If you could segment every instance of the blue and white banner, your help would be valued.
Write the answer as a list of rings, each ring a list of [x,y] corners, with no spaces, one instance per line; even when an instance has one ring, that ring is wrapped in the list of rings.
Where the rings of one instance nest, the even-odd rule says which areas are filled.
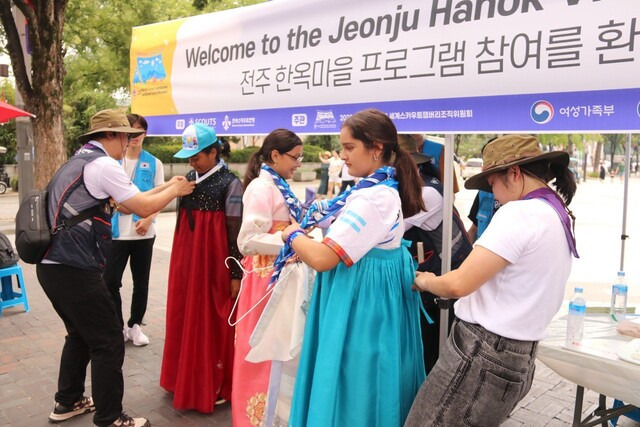
[[[193,121],[212,125],[220,135],[265,134],[280,126],[305,134],[338,133],[344,119],[363,108],[376,107],[388,113],[401,132],[599,132],[640,131],[640,0],[414,0],[391,2],[387,0],[278,0],[257,5],[142,27],[134,27],[131,54],[132,110],[148,117],[150,135],[178,135]]]

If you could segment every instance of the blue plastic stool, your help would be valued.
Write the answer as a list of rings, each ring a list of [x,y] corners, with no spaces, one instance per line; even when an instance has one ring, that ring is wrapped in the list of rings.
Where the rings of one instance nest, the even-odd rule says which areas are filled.
[[[622,415],[631,419],[640,422],[640,409],[636,409],[632,411]],[[625,405],[621,400],[615,399],[614,401],[613,408],[617,408],[621,407]],[[617,425],[618,419],[620,417],[611,418],[610,425],[615,426]]]
[[[0,314],[4,308],[10,307],[22,304],[24,305],[25,312],[29,312],[29,306],[27,298],[25,285],[22,272],[22,268],[18,265],[15,265],[1,269],[0,270],[1,291],[0,294]],[[13,282],[12,277],[14,274],[17,278],[18,286],[22,292],[15,292],[13,289]]]

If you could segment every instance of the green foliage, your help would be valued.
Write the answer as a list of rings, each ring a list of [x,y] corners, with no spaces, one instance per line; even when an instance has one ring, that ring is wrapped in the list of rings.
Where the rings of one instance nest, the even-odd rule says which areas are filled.
[[[68,53],[65,59],[67,74],[65,80],[65,95],[74,97],[76,92],[82,93],[88,90],[105,93],[109,95],[121,89],[128,90],[129,84],[129,51],[132,27],[195,15],[196,11],[188,0],[140,0],[133,2],[121,0],[81,0],[68,2],[64,35],[65,43]]]
[[[95,113],[104,109],[115,107],[115,102],[113,98],[107,94],[95,91],[89,91],[81,93],[77,93],[75,98],[67,99],[63,108],[63,119],[65,130],[65,139],[67,143],[67,155],[71,156],[79,147],[78,137],[88,131],[90,119]]]
[[[10,185],[13,191],[17,192],[19,188],[18,186],[19,182],[19,179],[17,175],[14,175],[10,180]]]
[[[260,147],[248,147],[238,150],[232,150],[230,156],[230,163],[248,163],[249,159],[253,153],[257,151]]]
[[[463,159],[476,158],[481,157],[481,151],[487,141],[498,135],[492,134],[461,134],[456,136],[456,145],[454,149],[456,155]]]
[[[303,146],[303,162],[307,163],[308,162],[319,162],[319,154],[326,151],[323,147],[314,145],[310,145],[305,143]]]
[[[4,154],[0,154],[0,164],[14,164],[16,156],[16,129],[15,120],[11,120],[0,127],[0,146],[7,148],[7,152]]]
[[[175,142],[178,138],[146,138],[144,148],[164,163],[183,163],[188,161],[185,159],[177,159],[172,156],[179,151],[182,147],[180,142]],[[249,157],[260,148],[254,146],[231,151],[229,163],[248,163]],[[321,147],[308,145],[303,145],[303,162],[318,162],[318,154],[324,150]],[[148,143],[149,139],[160,140],[164,140],[156,143]]]
[[[14,164],[16,155],[16,129],[15,120],[11,120],[8,122],[0,125],[0,146],[7,148],[7,152],[4,154],[0,154],[0,164]],[[7,103],[14,105],[15,103],[15,91],[13,87],[7,79],[2,79],[3,81],[0,85],[0,90],[5,96]]]
[[[129,51],[132,27],[191,15],[196,13],[188,0],[163,0],[127,2],[123,0],[80,0],[67,3],[64,37],[67,54],[65,58],[66,75],[64,83],[65,102],[64,109],[65,138],[68,154],[73,153],[78,148],[77,137],[88,130],[90,117],[98,111],[107,108],[115,108],[120,103],[128,104],[129,70]]]
[[[195,8],[191,0],[138,0],[134,2],[122,0],[78,0],[68,2],[66,10],[66,23],[64,29],[64,39],[67,53],[65,59],[66,75],[64,85],[65,102],[64,109],[65,138],[68,146],[67,151],[72,154],[78,146],[76,138],[87,130],[89,123],[89,118],[96,112],[106,108],[113,108],[119,105],[129,105],[130,56],[131,32],[133,27],[197,15],[200,11],[209,12],[259,3],[263,0],[241,1],[232,0],[204,1],[200,8]]]
[[[314,146],[318,146],[322,148],[322,151],[329,150],[327,151],[340,150],[339,137],[336,135],[309,135],[304,138],[303,142],[305,146],[309,145]]]
[[[161,162],[166,164],[171,163],[185,163],[189,161],[186,159],[181,159],[173,157],[173,155],[182,149],[181,143],[161,144],[146,144],[146,138],[144,148],[146,150],[160,160]]]

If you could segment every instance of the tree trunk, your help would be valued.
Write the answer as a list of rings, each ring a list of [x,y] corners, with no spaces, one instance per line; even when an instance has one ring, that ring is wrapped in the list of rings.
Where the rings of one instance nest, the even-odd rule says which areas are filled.
[[[13,0],[14,5],[25,15],[28,23],[28,35],[31,52],[31,71],[27,68],[20,40],[19,31],[16,27],[11,11],[11,1],[0,3],[0,19],[4,28],[7,41],[7,46],[15,77],[17,87],[24,101],[27,110],[37,117],[33,119],[34,141],[34,187],[44,189],[55,172],[66,160],[66,151],[63,127],[63,82],[65,73],[64,62],[63,33],[67,0],[44,0],[28,3],[23,0]]]
[[[599,173],[600,169],[601,154],[602,152],[603,143],[602,141],[598,141],[596,147],[595,154],[595,158],[593,164],[593,172],[595,172]]]
[[[44,188],[57,170],[66,160],[66,146],[64,138],[63,119],[63,82],[65,73],[62,40],[63,25],[55,22],[49,22],[43,26],[41,21],[40,30],[41,40],[45,40],[49,43],[41,43],[38,55],[34,52],[32,58],[32,76],[34,95],[31,105],[37,117],[34,123],[35,161],[34,165],[35,175],[34,183],[36,188]],[[47,70],[47,72],[36,72],[36,70]]]
[[[33,120],[34,142],[35,149],[34,168],[34,187],[40,189],[45,188],[54,174],[63,163],[67,161],[65,143],[63,135],[62,112],[61,108],[56,111],[48,105],[43,105],[40,109],[40,114]]]

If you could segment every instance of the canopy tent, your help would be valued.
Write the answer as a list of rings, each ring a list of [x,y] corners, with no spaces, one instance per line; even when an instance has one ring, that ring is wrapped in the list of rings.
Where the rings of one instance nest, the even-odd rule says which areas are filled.
[[[444,0],[389,2],[385,0],[276,0],[257,5],[133,28],[131,51],[131,110],[148,118],[150,135],[179,135],[189,123],[200,122],[213,126],[220,135],[266,134],[275,128],[287,127],[301,134],[337,134],[344,120],[361,109],[375,107],[387,112],[401,133],[446,133],[445,158],[452,159],[453,133],[500,133],[637,132],[640,128],[640,82],[637,71],[640,58],[640,4],[635,0],[599,1],[575,0],[499,0],[487,2]],[[451,186],[445,190],[444,236],[450,236],[452,195]],[[450,241],[443,242],[443,273],[450,269]],[[446,161],[444,182],[452,182],[452,161]]]
[[[35,117],[34,115],[28,112],[22,110],[10,104],[0,101],[0,123],[4,123],[14,118],[26,116],[31,117]]]

